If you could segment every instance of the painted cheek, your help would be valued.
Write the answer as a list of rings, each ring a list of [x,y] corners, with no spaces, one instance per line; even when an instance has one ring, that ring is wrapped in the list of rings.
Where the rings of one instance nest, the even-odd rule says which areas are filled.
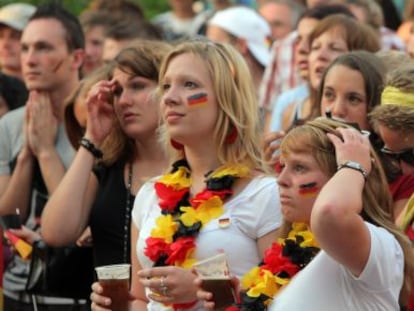
[[[198,93],[193,95],[192,95],[187,98],[188,105],[191,107],[200,107],[206,105],[208,102],[206,93]]]
[[[320,188],[317,184],[316,182],[309,182],[311,183],[303,184],[299,185],[299,188],[298,193],[300,197],[305,198],[311,198],[317,196],[320,190]]]

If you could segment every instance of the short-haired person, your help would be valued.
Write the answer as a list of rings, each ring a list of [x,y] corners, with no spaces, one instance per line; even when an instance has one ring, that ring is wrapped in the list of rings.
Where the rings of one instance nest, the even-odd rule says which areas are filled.
[[[259,145],[260,133],[256,99],[253,86],[247,66],[240,54],[231,46],[203,40],[183,42],[174,48],[164,59],[160,72],[159,86],[163,124],[160,133],[166,146],[173,145],[176,149],[172,156],[174,162],[170,173],[147,182],[139,191],[134,204],[132,234],[132,265],[131,310],[201,310],[203,303],[196,300],[196,288],[193,283],[195,276],[190,269],[195,262],[222,252],[226,253],[231,273],[239,277],[263,258],[263,251],[274,239],[279,226],[280,212],[277,195],[278,189],[275,178],[266,174],[267,167],[263,161]],[[92,296],[92,310],[111,310],[110,301],[102,295],[102,288],[95,282]]]
[[[300,17],[303,14],[305,7],[294,0],[266,0],[258,6],[258,11],[268,22],[271,28],[273,40],[279,40],[284,38],[290,33],[296,29],[297,24]]]
[[[281,244],[280,239],[268,252],[280,260],[275,260],[271,256],[264,258],[266,265],[260,265],[258,273],[251,271],[242,282],[247,290],[247,299],[241,299],[244,304],[255,301],[255,297],[265,292],[274,297],[265,299],[269,311],[336,310],[340,311],[351,310],[400,310],[399,302],[406,300],[413,280],[414,258],[412,247],[404,235],[393,222],[391,201],[385,176],[378,158],[367,137],[354,128],[341,122],[321,117],[294,128],[286,135],[281,145],[281,169],[278,179],[282,211],[285,222],[280,231]],[[210,299],[212,294],[199,290],[198,298]],[[270,283],[262,283],[266,276]],[[277,245],[282,248],[283,253],[279,253]],[[262,306],[263,302],[259,300],[256,305]],[[291,229],[290,241],[286,239]],[[250,310],[264,310],[258,307]],[[206,302],[206,306],[211,306],[211,302]]]
[[[85,35],[85,53],[84,62],[82,66],[82,73],[84,76],[87,75],[103,65],[103,54],[105,35],[107,30],[111,25],[114,20],[109,13],[100,11],[90,10],[82,13],[79,18]]]
[[[36,7],[30,4],[22,3],[13,3],[11,4],[5,5],[0,8],[0,71],[6,74],[17,78],[22,79],[22,73],[20,60],[21,48],[21,44],[20,39],[23,31],[27,24],[30,17],[35,11]]]
[[[216,12],[212,18],[208,22],[206,35],[210,40],[221,43],[227,43],[232,45],[240,52],[247,63],[251,73],[256,90],[258,90],[263,77],[264,71],[269,62],[270,58],[271,30],[267,21],[258,13],[254,10],[247,7],[239,6],[235,6]]]
[[[14,213],[19,208],[23,227],[19,230],[13,230],[14,234],[30,243],[40,238],[40,215],[49,194],[53,193],[73,158],[74,151],[68,140],[62,123],[65,98],[75,89],[79,81],[79,72],[83,60],[84,36],[80,25],[76,17],[58,5],[46,4],[39,7],[31,17],[22,34],[21,41],[22,48],[21,57],[23,79],[29,91],[29,98],[25,107],[9,112],[0,119],[0,215]],[[31,297],[25,291],[30,263],[15,255],[12,262],[7,268],[4,275],[4,310],[32,310]],[[73,299],[62,299],[37,295],[38,310],[47,310],[51,307],[66,311],[74,303]],[[74,307],[80,310],[82,306]]]

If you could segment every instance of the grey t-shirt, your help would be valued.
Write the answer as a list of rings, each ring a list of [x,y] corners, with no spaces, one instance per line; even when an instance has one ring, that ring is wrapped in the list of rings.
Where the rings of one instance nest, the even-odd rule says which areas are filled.
[[[12,165],[21,149],[23,142],[23,126],[25,111],[25,107],[23,107],[12,111],[3,116],[0,120],[0,176],[11,175],[12,171]],[[24,291],[30,265],[30,261],[23,261],[17,254],[6,268],[3,281],[5,293],[10,292],[18,293]],[[36,229],[39,224],[39,219],[43,206],[39,206],[44,204],[47,199],[47,194],[41,192],[36,189],[32,190],[30,213],[24,225],[31,229]],[[68,139],[63,125],[60,125],[57,132],[56,145],[57,151],[65,167],[69,166],[74,156],[75,152]]]

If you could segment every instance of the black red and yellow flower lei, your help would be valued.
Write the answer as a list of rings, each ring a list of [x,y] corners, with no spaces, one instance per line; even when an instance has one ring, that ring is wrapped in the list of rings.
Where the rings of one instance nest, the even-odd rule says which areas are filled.
[[[264,311],[277,293],[281,288],[289,283],[292,277],[306,266],[316,255],[320,251],[313,235],[306,224],[298,223],[292,224],[292,229],[286,239],[279,239],[278,243],[273,243],[271,247],[266,250],[263,261],[243,276],[241,283],[240,302],[230,307],[226,308],[226,311]]]
[[[200,231],[207,223],[223,214],[224,210],[223,201],[233,194],[232,186],[238,178],[249,176],[250,170],[246,165],[223,166],[206,176],[206,188],[201,192],[190,198],[191,176],[191,170],[186,160],[179,160],[173,164],[172,171],[159,179],[155,184],[155,190],[158,197],[161,214],[156,220],[156,224],[151,232],[151,236],[146,239],[146,247],[143,253],[154,262],[154,267],[172,265],[190,269],[196,261],[194,257],[197,236]]]

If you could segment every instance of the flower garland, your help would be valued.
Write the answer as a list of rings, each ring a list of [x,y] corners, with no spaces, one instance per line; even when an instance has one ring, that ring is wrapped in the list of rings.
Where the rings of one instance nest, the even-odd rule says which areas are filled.
[[[297,223],[293,223],[292,229],[289,233],[287,238],[278,240],[278,243],[273,243],[271,247],[267,249],[263,260],[258,266],[253,268],[243,276],[241,283],[240,302],[230,307],[226,308],[226,311],[258,311],[267,310],[268,305],[272,299],[282,287],[289,283],[293,276],[307,265],[316,255],[319,251],[319,247],[313,235],[309,230],[307,224]]]
[[[250,175],[250,170],[246,165],[223,166],[206,176],[206,188],[190,199],[191,175],[190,168],[186,160],[179,160],[173,164],[172,172],[166,175],[155,183],[155,190],[158,197],[161,214],[156,220],[156,224],[151,232],[151,236],[146,239],[146,247],[143,253],[154,262],[154,266],[161,266],[172,265],[190,269],[196,261],[193,257],[196,246],[195,240],[199,232],[207,223],[223,214],[224,210],[223,201],[233,194],[232,187],[236,179]],[[180,307],[189,308],[193,303],[187,304],[173,304],[174,310]]]

